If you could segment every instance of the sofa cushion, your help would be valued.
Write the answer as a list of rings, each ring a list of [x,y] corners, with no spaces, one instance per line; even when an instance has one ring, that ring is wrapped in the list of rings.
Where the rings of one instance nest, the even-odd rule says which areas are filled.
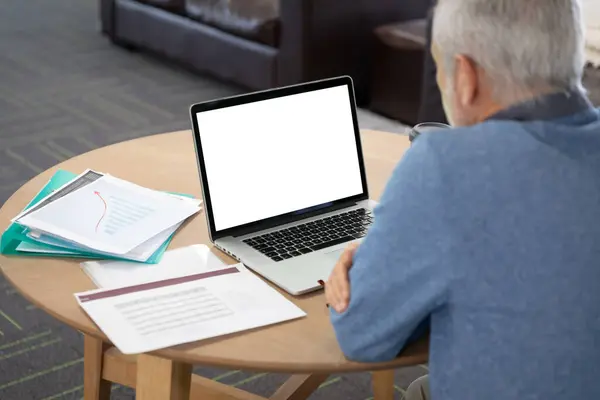
[[[277,46],[279,34],[279,0],[185,0],[185,11],[189,17],[233,34],[273,46]]]
[[[183,12],[184,8],[184,4],[185,0],[138,0],[142,3],[144,3],[176,12]]]

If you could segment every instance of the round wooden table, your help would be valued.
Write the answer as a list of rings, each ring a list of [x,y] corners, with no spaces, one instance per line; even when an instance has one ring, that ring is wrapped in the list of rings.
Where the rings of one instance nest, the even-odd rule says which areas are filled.
[[[48,258],[6,257],[0,255],[0,270],[19,292],[39,308],[84,334],[84,375],[85,399],[108,399],[110,395],[110,381],[135,388],[138,400],[159,399],[182,399],[190,397],[190,388],[193,397],[225,399],[260,399],[260,397],[191,374],[191,364],[216,367],[296,374],[271,399],[305,399],[331,373],[358,371],[382,371],[373,374],[376,399],[393,397],[393,368],[418,364],[427,361],[427,344],[424,340],[412,346],[393,362],[367,365],[346,360],[337,343],[329,319],[322,292],[299,297],[286,296],[307,313],[307,318],[234,335],[175,347],[137,356],[125,356],[109,345],[106,337],[79,307],[72,294],[96,288],[80,269],[78,260]],[[0,209],[0,230],[5,231],[11,218],[18,214],[45,184],[58,168],[76,173],[91,168],[153,189],[190,194],[200,198],[201,190],[191,131],[184,131],[146,137],[109,146],[70,159],[42,173],[21,187]],[[361,135],[371,197],[377,199],[397,162],[409,145],[407,137],[382,132],[366,131]],[[201,243],[210,245],[204,213],[194,216],[175,236],[170,249]],[[232,263],[236,262],[214,249],[223,260]]]

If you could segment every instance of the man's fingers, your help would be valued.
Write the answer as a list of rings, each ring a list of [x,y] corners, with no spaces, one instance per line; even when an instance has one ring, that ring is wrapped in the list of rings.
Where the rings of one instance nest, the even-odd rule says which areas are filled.
[[[341,312],[343,304],[343,300],[341,295],[337,277],[337,271],[336,271],[326,285],[328,295],[327,296],[328,302],[336,311]]]
[[[344,269],[340,268],[337,272],[332,278],[329,284],[331,285],[331,300],[330,304],[334,307],[337,312],[343,312],[347,308],[348,304],[349,297],[348,290],[348,284],[344,276]]]
[[[343,254],[341,258],[338,263],[338,269],[339,273],[336,276],[338,289],[340,295],[346,303],[349,301],[350,292],[349,271],[352,266],[353,260],[354,255],[359,244],[354,243],[349,246]]]
[[[335,268],[327,282],[325,284],[325,293],[327,302],[329,305],[333,305],[337,303],[338,299],[337,291],[334,282],[335,272]]]
[[[334,286],[333,285],[328,283],[326,286],[327,294],[328,292],[327,298],[327,302],[331,308],[332,307],[333,307],[335,311],[340,312],[339,302],[340,303],[339,297]]]
[[[353,243],[347,247],[336,264],[329,279],[326,284],[326,298],[328,303],[339,313],[345,311],[348,306],[350,298],[350,289],[349,276],[348,272],[352,265],[354,253],[358,247],[358,243]]]
[[[351,267],[353,258],[355,253],[358,246],[358,244],[354,243],[349,245],[341,255],[337,265],[343,265],[345,270],[347,270]]]
[[[339,295],[342,295],[349,290],[347,290],[348,282],[348,269],[344,267],[340,267],[335,275],[332,279],[338,291]]]
[[[331,290],[331,298],[330,303],[329,301],[330,306],[334,308],[336,312],[340,313],[344,311],[346,307],[343,300],[339,293],[339,291],[337,287],[333,284],[332,283]]]
[[[346,248],[345,252],[349,257],[351,261],[353,257],[357,250],[359,246],[359,243],[355,242],[353,243],[352,243]]]

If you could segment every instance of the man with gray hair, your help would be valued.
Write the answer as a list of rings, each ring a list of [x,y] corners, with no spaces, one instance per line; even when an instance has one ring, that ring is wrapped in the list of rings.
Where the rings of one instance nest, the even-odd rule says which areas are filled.
[[[596,373],[600,358],[600,164],[600,111],[592,107],[581,85],[584,63],[584,42],[580,5],[577,0],[440,0],[435,10],[432,51],[438,68],[437,76],[446,114],[454,129],[418,135],[394,172],[375,212],[374,224],[360,245],[353,245],[342,255],[325,287],[332,321],[340,346],[348,358],[368,362],[392,360],[409,343],[430,331],[430,377],[413,383],[406,394],[406,399],[460,400],[551,399],[600,399],[600,381]]]

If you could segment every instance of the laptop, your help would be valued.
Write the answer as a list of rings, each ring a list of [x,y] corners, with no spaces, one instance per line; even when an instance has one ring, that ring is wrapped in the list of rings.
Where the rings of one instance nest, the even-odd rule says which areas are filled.
[[[319,280],[327,280],[342,251],[351,243],[362,240],[372,221],[372,210],[376,203],[369,198],[356,110],[353,84],[350,77],[334,78],[220,99],[191,105],[190,111],[208,229],[212,243],[219,249],[289,293],[299,295],[320,289]]]

